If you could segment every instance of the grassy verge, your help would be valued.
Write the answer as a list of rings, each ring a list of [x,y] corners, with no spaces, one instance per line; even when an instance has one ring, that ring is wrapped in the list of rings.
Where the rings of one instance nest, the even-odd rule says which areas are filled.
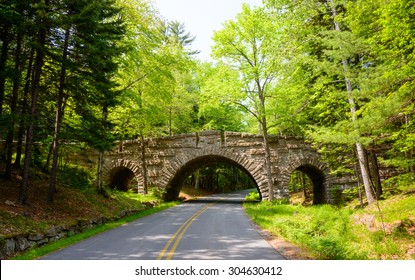
[[[30,250],[12,258],[14,260],[33,260],[52,252],[63,248],[95,235],[103,232],[120,226],[133,221],[140,218],[147,216],[160,211],[164,210],[177,204],[177,202],[172,202],[170,203],[163,203],[152,208],[144,210],[132,215],[113,222],[107,223],[88,230],[82,233],[66,238],[60,240],[53,243],[42,246],[41,247],[33,248]]]
[[[319,259],[415,259],[415,198],[411,196],[399,196],[380,202],[381,214],[374,205],[365,209],[355,209],[351,207],[338,208],[328,205],[306,207],[298,205],[293,205],[264,202],[254,204],[248,203],[244,206],[248,214],[256,224],[265,229],[284,238],[289,241],[303,247]]]

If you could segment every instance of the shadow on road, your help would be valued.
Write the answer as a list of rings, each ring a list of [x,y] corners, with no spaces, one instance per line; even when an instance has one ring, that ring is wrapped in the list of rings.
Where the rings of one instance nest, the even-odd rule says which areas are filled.
[[[192,199],[185,202],[186,203],[208,203],[229,204],[241,204],[245,202],[245,198],[249,193],[253,191],[252,189],[247,189],[249,190],[241,190],[229,193],[217,194],[212,195],[196,199]],[[252,203],[257,203],[260,201],[255,201]]]

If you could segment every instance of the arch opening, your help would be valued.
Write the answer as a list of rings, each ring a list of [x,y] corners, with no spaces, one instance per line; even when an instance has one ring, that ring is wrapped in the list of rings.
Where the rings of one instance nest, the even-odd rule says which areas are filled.
[[[166,187],[165,200],[168,201],[179,199],[180,191],[184,188],[194,188],[195,191],[200,190],[204,190],[211,193],[220,193],[245,189],[257,189],[261,200],[262,198],[258,186],[253,176],[243,166],[232,160],[222,156],[212,155],[208,156],[204,156],[191,160],[182,166],[171,179],[167,189]]]
[[[128,190],[133,188],[134,187],[132,183],[134,181],[135,175],[133,171],[126,167],[121,166],[112,169],[109,174],[109,188],[114,189],[122,191],[128,191]]]
[[[315,166],[305,164],[307,165],[302,165],[295,169],[291,174],[289,183],[290,203],[297,204],[308,205],[312,205],[323,204],[325,200],[325,176],[323,172]]]

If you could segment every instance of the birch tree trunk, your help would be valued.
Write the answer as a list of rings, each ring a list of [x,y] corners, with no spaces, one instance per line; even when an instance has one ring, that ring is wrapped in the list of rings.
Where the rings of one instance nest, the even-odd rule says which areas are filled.
[[[369,176],[367,159],[364,148],[362,144],[358,142],[355,143],[362,179],[367,199],[369,204],[373,203],[376,199],[373,193],[371,185]],[[348,102],[350,107],[351,117],[352,122],[355,123],[357,118],[356,115],[356,104],[352,94],[353,89],[349,75],[349,65],[347,59],[343,57],[342,59],[342,63],[345,80],[348,97]],[[335,4],[333,0],[329,0],[331,6],[334,22],[336,32],[341,32],[340,23],[336,20],[337,14]],[[357,131],[359,136],[360,136],[360,132]]]

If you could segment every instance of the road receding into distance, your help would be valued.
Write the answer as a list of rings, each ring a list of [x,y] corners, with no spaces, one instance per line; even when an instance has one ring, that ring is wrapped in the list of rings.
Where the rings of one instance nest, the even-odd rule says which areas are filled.
[[[284,259],[261,235],[251,223],[241,204],[249,190],[230,193],[214,195],[181,204],[163,211],[137,220],[115,229],[102,233],[73,245],[45,256],[41,259],[86,260],[122,260],[126,259],[159,260],[163,259],[184,260],[278,260]]]

